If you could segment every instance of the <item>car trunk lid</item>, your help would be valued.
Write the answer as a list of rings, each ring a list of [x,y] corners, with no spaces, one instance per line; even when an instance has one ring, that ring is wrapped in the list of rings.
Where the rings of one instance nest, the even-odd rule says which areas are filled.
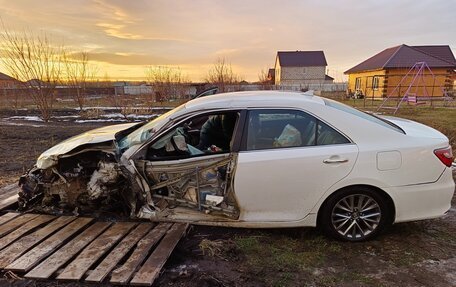
[[[411,120],[400,118],[389,116],[381,116],[381,118],[399,127],[404,131],[406,135],[414,137],[442,139],[443,140],[448,141],[448,139],[445,135],[438,131],[430,127],[420,123]]]

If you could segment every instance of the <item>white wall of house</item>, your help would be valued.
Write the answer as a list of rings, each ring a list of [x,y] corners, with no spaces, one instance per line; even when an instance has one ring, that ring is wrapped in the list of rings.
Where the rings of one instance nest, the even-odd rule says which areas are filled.
[[[318,66],[296,67],[281,67],[279,58],[276,56],[275,69],[275,85],[292,86],[299,86],[320,84],[327,83],[331,83],[325,81],[326,66]]]
[[[311,66],[309,67],[281,67],[281,75],[278,85],[298,85],[313,84],[317,84],[325,81],[325,76],[326,66]]]

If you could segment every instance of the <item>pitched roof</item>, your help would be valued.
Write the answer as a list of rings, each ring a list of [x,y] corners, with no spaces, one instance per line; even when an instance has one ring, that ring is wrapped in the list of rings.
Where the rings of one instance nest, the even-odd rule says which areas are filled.
[[[280,67],[293,67],[314,66],[327,66],[327,64],[324,53],[323,51],[280,51],[276,53],[280,63]]]
[[[456,68],[456,60],[453,55],[449,46],[410,46],[403,44],[402,45],[386,49],[346,71],[344,73],[346,74],[363,71],[374,70],[389,68],[410,68],[417,62],[426,62],[429,67],[434,68]]]
[[[16,79],[10,76],[0,72],[0,80],[3,80],[16,81]]]
[[[432,46],[428,45],[429,46],[411,46],[414,48],[426,53],[435,57],[437,57],[451,63],[455,63],[456,61],[451,49],[448,45],[436,45]]]
[[[334,78],[328,75],[325,75],[325,79],[326,81],[330,80],[333,81],[334,79]]]

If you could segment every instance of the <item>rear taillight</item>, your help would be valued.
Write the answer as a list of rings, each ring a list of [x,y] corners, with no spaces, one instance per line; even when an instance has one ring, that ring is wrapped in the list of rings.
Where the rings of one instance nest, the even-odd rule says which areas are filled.
[[[448,167],[451,167],[453,160],[453,156],[451,146],[450,146],[446,148],[438,149],[434,150],[434,154],[439,158],[442,163]]]

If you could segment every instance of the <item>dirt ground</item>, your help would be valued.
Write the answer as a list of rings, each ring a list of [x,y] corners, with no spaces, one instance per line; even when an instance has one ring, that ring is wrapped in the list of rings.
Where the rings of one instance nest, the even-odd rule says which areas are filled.
[[[168,262],[156,286],[456,286],[456,196],[452,208],[446,216],[439,219],[394,225],[377,239],[363,243],[350,243],[340,242],[325,238],[319,231],[313,228],[275,229],[258,230],[203,227],[193,226],[188,235],[181,241]],[[5,125],[0,122],[0,185],[16,181],[19,175],[33,165],[38,155],[49,147],[66,138],[101,125],[97,124],[53,123],[30,126],[30,122],[18,122],[14,125]],[[5,277],[0,280],[0,285],[25,286],[94,286],[76,283],[34,282],[23,280],[11,280],[11,274],[1,274]]]

